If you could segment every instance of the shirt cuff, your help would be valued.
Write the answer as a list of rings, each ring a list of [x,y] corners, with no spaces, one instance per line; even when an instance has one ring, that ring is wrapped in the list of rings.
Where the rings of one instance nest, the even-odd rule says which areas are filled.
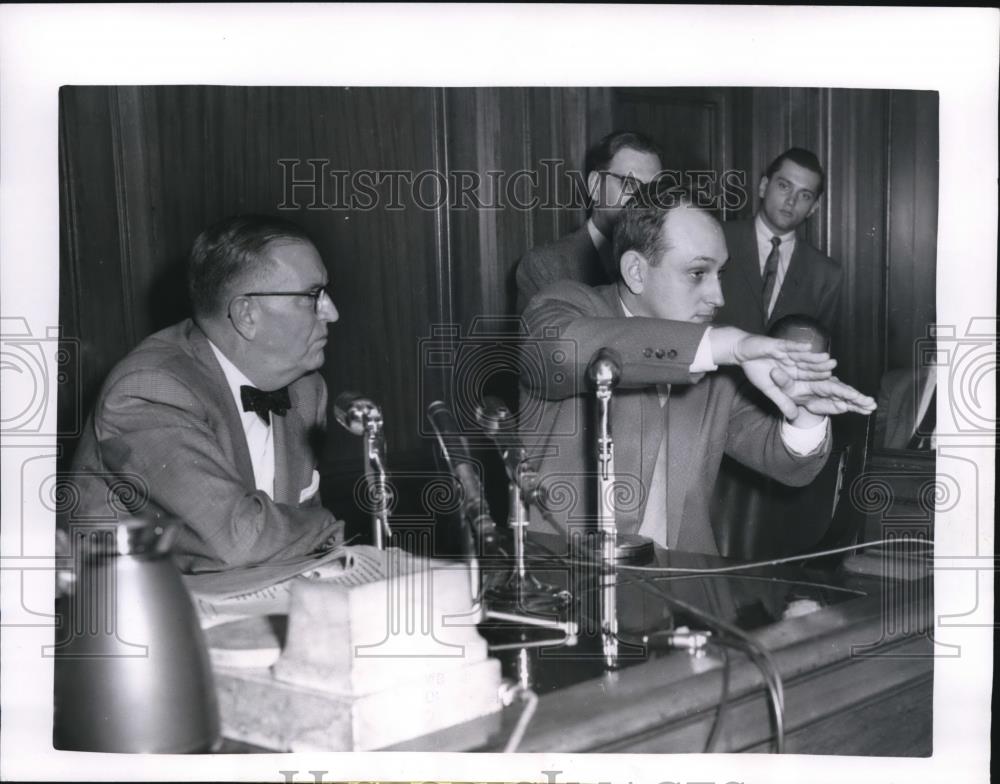
[[[689,368],[691,374],[703,373],[717,370],[719,366],[714,363],[712,353],[709,337],[712,327],[707,327],[699,344],[693,361]]]
[[[817,451],[826,438],[829,424],[829,417],[824,417],[822,421],[811,427],[805,428],[796,427],[785,419],[781,423],[781,437],[784,444],[791,453],[801,456],[810,455]]]

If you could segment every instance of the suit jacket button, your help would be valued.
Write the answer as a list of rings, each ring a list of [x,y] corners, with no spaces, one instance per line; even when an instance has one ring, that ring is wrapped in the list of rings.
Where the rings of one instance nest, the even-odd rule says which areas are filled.
[[[672,349],[668,352],[667,356],[672,359],[676,358],[677,356],[677,351],[673,349]]]
[[[651,358],[653,354],[653,349],[646,347],[643,352],[643,356],[646,358]]]
[[[656,358],[658,359],[662,359],[665,355],[665,351],[662,349],[657,349],[655,353]]]

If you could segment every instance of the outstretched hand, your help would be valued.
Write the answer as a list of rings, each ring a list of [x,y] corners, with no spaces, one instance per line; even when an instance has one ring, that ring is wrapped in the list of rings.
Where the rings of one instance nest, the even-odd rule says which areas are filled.
[[[713,327],[709,335],[714,360],[717,365],[739,365],[748,380],[773,402],[789,420],[795,420],[799,413],[799,405],[789,393],[803,394],[803,387],[783,388],[790,382],[802,383],[817,382],[830,379],[837,362],[825,352],[815,352],[810,343],[751,334],[733,326]],[[816,397],[827,398],[819,393],[806,396],[811,400]],[[825,390],[831,395],[836,387]]]
[[[770,374],[772,382],[796,407],[801,407],[815,415],[828,416],[851,412],[869,415],[877,408],[874,399],[833,377],[822,379],[799,379],[786,372],[781,367],[775,367]],[[791,421],[796,418],[797,413],[791,416],[786,415]]]
[[[831,373],[837,362],[827,354],[813,351],[808,343],[802,343],[756,335],[748,334],[735,345],[733,355],[748,380],[776,405],[787,419],[793,420],[799,415],[798,405],[787,392],[775,380],[775,373],[780,373],[779,378],[793,380],[797,382],[816,382],[831,378]]]
[[[745,371],[747,363],[759,360],[771,360],[771,367],[776,362],[780,364],[792,378],[799,380],[817,380],[830,377],[837,363],[825,352],[814,352],[810,344],[746,333],[733,347],[733,358]]]

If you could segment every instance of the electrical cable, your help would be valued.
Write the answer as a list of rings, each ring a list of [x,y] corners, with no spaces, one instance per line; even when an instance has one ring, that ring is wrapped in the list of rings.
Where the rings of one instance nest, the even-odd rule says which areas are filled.
[[[718,707],[703,753],[711,753],[721,733],[729,703],[729,693],[731,661],[727,646],[719,645],[719,650],[723,659],[723,666],[721,690]]]
[[[736,647],[742,646],[761,671],[767,685],[774,710],[775,733],[778,753],[783,751],[784,703],[783,687],[777,666],[768,650],[738,627],[716,616],[671,595],[650,579],[646,583],[668,603],[705,623],[717,633],[715,638],[718,642]]]
[[[774,726],[775,752],[781,755],[784,751],[784,697],[782,683],[779,674],[768,659],[760,655],[758,651],[740,641],[720,636],[715,639],[719,644],[731,647],[745,654],[760,671],[767,689],[771,708],[768,715]]]
[[[822,589],[835,592],[846,593],[861,597],[870,596],[868,592],[862,590],[812,581],[754,575],[739,575],[736,579],[740,580],[770,582]],[[620,581],[617,586],[621,587],[644,582],[669,581],[678,581],[696,579],[704,577],[727,577],[727,575],[700,574],[684,574],[682,575],[644,576]]]
[[[662,573],[693,574],[718,574],[734,572],[750,569],[809,560],[855,550],[863,549],[884,544],[915,543],[930,545],[933,550],[933,540],[922,539],[915,537],[898,537],[884,539],[793,556],[769,560],[746,563],[723,567],[656,567],[625,564],[617,564],[617,569],[632,571]],[[578,563],[589,563],[589,561],[581,561]]]

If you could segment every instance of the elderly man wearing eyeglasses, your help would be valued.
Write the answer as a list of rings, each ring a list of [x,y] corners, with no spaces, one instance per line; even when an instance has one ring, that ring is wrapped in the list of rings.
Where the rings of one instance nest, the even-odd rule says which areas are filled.
[[[211,226],[196,239],[189,258],[188,281],[194,316],[150,336],[109,373],[73,458],[73,479],[80,497],[74,518],[112,519],[122,511],[181,522],[172,552],[181,570],[193,574],[305,556],[342,538],[343,524],[319,502],[314,435],[324,427],[327,401],[326,383],[315,371],[323,365],[328,324],[339,318],[328,292],[328,273],[315,246],[301,228],[285,220],[262,216],[235,216]]]
[[[516,272],[517,294],[517,313],[523,312],[532,296],[556,280],[573,280],[591,286],[607,284],[617,279],[617,271],[611,255],[611,239],[615,223],[623,208],[639,184],[651,182],[661,171],[660,152],[654,143],[643,134],[631,131],[617,131],[601,139],[586,155],[585,168],[589,217],[582,227],[550,244],[530,249],[519,261]]]

